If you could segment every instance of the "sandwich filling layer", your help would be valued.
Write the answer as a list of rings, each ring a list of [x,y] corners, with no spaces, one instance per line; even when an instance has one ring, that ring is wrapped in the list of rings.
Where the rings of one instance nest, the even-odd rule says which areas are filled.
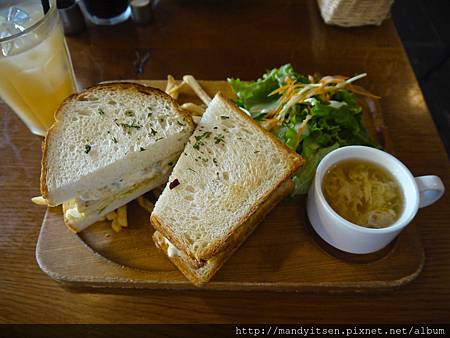
[[[134,172],[132,179],[128,177],[123,178],[119,177],[110,185],[121,189],[115,192],[110,191],[107,186],[97,190],[95,194],[90,196],[101,196],[100,198],[94,199],[86,199],[88,195],[82,195],[74,199],[74,203],[77,207],[78,211],[84,213],[88,213],[100,210],[110,204],[112,200],[123,197],[123,195],[128,193],[136,189],[136,187],[141,185],[147,181],[151,180],[168,172],[172,168],[181,153],[178,152],[169,156],[165,159],[152,164],[139,172],[138,175]],[[139,175],[139,179],[135,178]]]
[[[146,177],[139,182],[131,185],[124,184],[125,188],[116,193],[108,195],[102,199],[85,201],[80,198],[73,199],[68,201],[63,204],[65,222],[67,223],[72,230],[79,231],[77,225],[84,221],[88,217],[92,217],[95,215],[102,217],[111,211],[109,207],[116,201],[123,201],[123,204],[127,203],[130,196],[133,197],[135,193],[145,188],[148,190],[152,189],[161,184],[165,183],[170,172],[180,153],[176,153],[163,160],[149,167]]]

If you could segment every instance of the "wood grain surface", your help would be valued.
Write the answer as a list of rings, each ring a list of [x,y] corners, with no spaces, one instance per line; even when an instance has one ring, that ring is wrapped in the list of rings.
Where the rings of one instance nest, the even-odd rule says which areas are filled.
[[[449,162],[398,36],[390,19],[378,27],[346,29],[323,25],[315,1],[209,1],[165,0],[156,8],[154,24],[147,26],[135,26],[130,22],[114,27],[91,27],[82,34],[67,39],[76,73],[81,85],[86,86],[106,80],[138,78],[145,79],[164,79],[169,72],[178,78],[189,72],[198,78],[215,80],[233,76],[248,80],[260,76],[266,69],[290,62],[302,73],[347,74],[366,72],[370,75],[360,83],[382,97],[381,106],[398,157],[417,175],[436,174],[449,186],[450,180]],[[365,295],[337,294],[301,294],[260,292],[121,290],[66,289],[50,279],[39,269],[35,259],[35,248],[41,223],[45,210],[30,203],[29,198],[39,194],[40,138],[32,135],[7,106],[2,103],[0,111],[0,192],[0,321],[4,323],[185,323],[246,323],[265,322],[288,323],[312,322],[331,323],[363,323],[448,322],[450,315],[450,213],[448,193],[433,206],[420,210],[415,220],[427,257],[423,271],[417,279],[407,286],[390,292]],[[150,54],[142,73],[136,73],[137,55]]]
[[[273,210],[255,232],[203,289],[228,290],[317,292],[354,292],[384,290],[405,285],[415,279],[423,268],[424,252],[413,223],[397,238],[394,243],[380,252],[367,255],[356,255],[346,254],[329,246],[317,236],[308,224],[305,211],[306,205],[304,196],[286,199]],[[133,202],[128,210],[128,227],[117,234],[113,231],[109,222],[100,222],[75,235],[64,226],[61,207],[49,209],[44,218],[36,250],[36,258],[42,270],[52,278],[68,286],[87,287],[141,288],[170,289],[196,289],[194,285],[187,280],[154,245],[151,237],[154,231],[149,222],[149,214]],[[381,112],[374,109],[370,111],[366,107],[363,114],[366,127],[375,139],[384,125]],[[235,97],[230,85],[224,81],[199,81],[201,86],[211,98],[219,91],[231,98]],[[179,103],[200,101],[192,91],[184,85],[178,98]],[[141,81],[141,83],[164,90],[167,81]],[[386,144],[387,134],[378,143]]]

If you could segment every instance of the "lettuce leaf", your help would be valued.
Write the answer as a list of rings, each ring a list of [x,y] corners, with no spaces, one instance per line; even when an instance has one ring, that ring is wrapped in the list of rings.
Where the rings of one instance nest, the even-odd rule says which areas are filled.
[[[316,148],[315,150],[309,149],[303,156],[305,160],[305,164],[297,174],[293,178],[295,185],[293,195],[301,194],[305,194],[307,193],[315,175],[316,169],[322,158],[335,149],[339,148],[339,144],[336,143],[328,147],[322,148]]]
[[[266,113],[275,107],[279,97],[278,95],[268,96],[271,92],[284,85],[287,77],[298,82],[308,83],[307,78],[295,72],[293,68],[289,63],[278,68],[273,69],[264,74],[261,78],[255,81],[242,81],[239,79],[228,78],[228,82],[232,87],[238,98],[238,104],[249,111],[254,116],[258,114],[261,116],[261,112],[267,109]]]

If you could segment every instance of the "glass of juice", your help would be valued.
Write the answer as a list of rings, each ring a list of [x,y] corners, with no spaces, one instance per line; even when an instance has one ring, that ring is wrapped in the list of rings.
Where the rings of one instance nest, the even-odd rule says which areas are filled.
[[[76,84],[72,64],[57,11],[55,0],[49,1],[50,7],[45,14],[40,0],[1,0],[0,5],[0,96],[22,120],[34,134],[44,136],[54,120],[54,114],[60,103],[68,96],[76,91]]]

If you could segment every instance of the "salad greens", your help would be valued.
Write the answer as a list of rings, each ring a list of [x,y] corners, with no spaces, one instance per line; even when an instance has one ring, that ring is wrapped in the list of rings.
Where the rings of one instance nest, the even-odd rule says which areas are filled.
[[[364,95],[375,98],[379,98],[357,86],[351,83],[367,74],[363,74],[350,78],[339,76],[328,76],[322,77],[318,75],[306,77],[295,72],[291,64],[286,64],[277,69],[273,69],[264,74],[259,80],[247,82],[236,79],[227,79],[238,97],[237,104],[248,111],[264,128],[269,130],[288,146],[302,155],[306,162],[294,178],[295,186],[294,194],[303,194],[307,193],[320,160],[331,151],[343,146],[352,145],[363,145],[377,147],[368,134],[362,123],[362,109],[356,101],[354,94]]]

